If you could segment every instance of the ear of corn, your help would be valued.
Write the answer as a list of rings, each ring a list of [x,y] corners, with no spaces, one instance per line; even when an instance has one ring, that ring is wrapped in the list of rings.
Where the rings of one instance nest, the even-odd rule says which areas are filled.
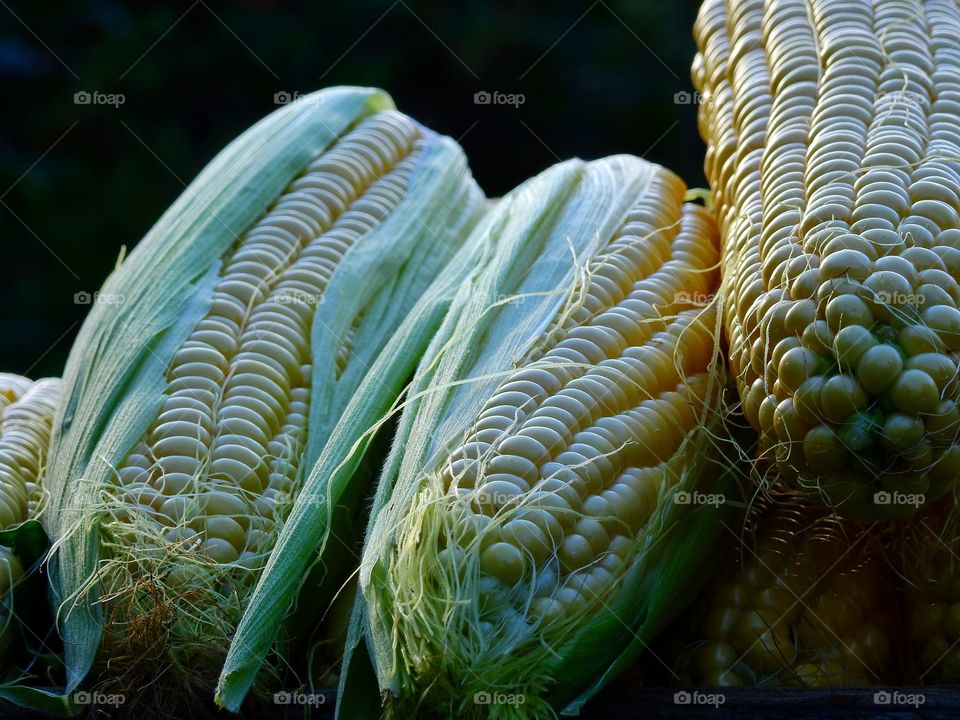
[[[30,518],[37,518],[42,508],[44,493],[41,480],[45,470],[53,418],[61,392],[61,381],[56,378],[46,378],[34,382],[21,376],[0,373],[0,530],[10,529]]]
[[[105,284],[102,293],[118,301],[94,305],[67,363],[64,406],[56,420],[51,467],[51,502],[44,522],[55,544],[50,572],[66,648],[69,692],[83,680],[100,650],[115,659],[103,682],[135,681],[135,673],[163,670],[185,698],[211,691],[244,606],[302,483],[341,414],[393,330],[458,247],[483,208],[459,147],[391,109],[390,99],[379,90],[338,88],[315,93],[273,113],[236,140],[214,159]]]
[[[756,506],[744,531],[732,527],[729,533],[737,535],[726,558],[701,598],[674,626],[677,634],[665,643],[681,648],[673,673],[685,684],[712,686],[796,685],[804,687],[870,685],[894,682],[899,676],[899,610],[891,571],[878,536],[806,502],[795,494],[776,494]]]
[[[707,145],[706,172],[714,194],[723,240],[725,317],[731,360],[748,421],[761,433],[765,454],[785,477],[847,513],[872,519],[912,514],[918,498],[929,500],[941,495],[960,475],[958,355],[960,336],[960,119],[956,100],[960,85],[960,10],[953,1],[814,3],[706,0],[694,28],[699,50],[692,74],[701,96],[698,121]]]
[[[436,712],[445,716],[546,716],[554,708],[575,711],[677,611],[695,583],[692,556],[706,554],[723,512],[710,505],[687,515],[688,507],[674,502],[674,492],[704,490],[708,471],[718,494],[725,491],[703,422],[716,416],[723,379],[715,360],[714,307],[707,299],[716,284],[717,245],[713,223],[703,207],[683,203],[685,186],[674,174],[635,158],[620,156],[590,163],[570,161],[549,170],[506,196],[475,230],[485,249],[469,281],[461,286],[412,383],[392,451],[379,483],[360,571],[361,594],[351,630],[339,714],[342,718],[378,693],[366,685],[360,625],[365,625],[376,676],[391,716]],[[503,692],[523,695],[523,705],[477,705],[474,693]]]
[[[42,508],[44,494],[42,479],[46,467],[52,421],[61,392],[61,381],[53,377],[34,382],[19,375],[0,373],[0,531],[10,531],[30,519],[37,519]],[[0,597],[4,596],[23,573],[22,563],[11,547],[0,545]]]
[[[343,548],[344,538],[337,525],[334,509],[341,506],[355,484],[354,480],[378,429],[396,411],[395,402],[407,385],[425,348],[436,334],[465,279],[474,275],[478,264],[489,259],[479,233],[474,233],[418,302],[378,356],[333,431],[316,464],[311,471],[279,537],[272,555],[252,594],[223,667],[216,694],[217,703],[229,710],[237,711],[285,624],[297,621],[297,614],[287,615],[304,583],[304,574],[318,563],[330,569],[340,563],[355,569],[355,557]],[[298,604],[317,604],[318,595],[323,609],[335,593],[343,592],[344,573],[329,571],[321,585],[305,588]],[[365,717],[343,709],[350,705],[342,696],[337,702],[337,713],[345,712],[344,717]],[[371,699],[362,691],[365,700]]]
[[[67,716],[71,710],[69,703],[54,692],[35,686],[32,680],[48,671],[56,673],[56,668],[48,668],[46,660],[56,643],[43,633],[48,632],[47,619],[38,609],[43,607],[42,595],[45,591],[45,576],[38,571],[48,545],[47,538],[37,520],[44,507],[45,490],[44,486],[52,422],[61,393],[61,381],[54,377],[36,381],[14,374],[0,373],[0,663],[6,680],[0,687],[0,698],[7,702],[53,716]]]
[[[926,509],[912,522],[898,527],[896,548],[901,578],[900,590],[904,596],[905,625],[908,648],[907,676],[910,682],[920,684],[955,684],[960,682],[960,558],[960,519],[956,494],[951,493],[939,502]]]

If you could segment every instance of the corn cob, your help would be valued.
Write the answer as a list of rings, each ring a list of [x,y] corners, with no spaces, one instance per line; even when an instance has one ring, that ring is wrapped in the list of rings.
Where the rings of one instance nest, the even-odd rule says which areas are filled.
[[[21,619],[14,614],[14,586],[24,582],[25,566],[30,567],[35,559],[29,549],[42,544],[32,542],[28,536],[35,532],[42,535],[38,528],[26,528],[24,522],[36,519],[43,507],[44,492],[42,486],[47,460],[52,420],[61,391],[59,379],[49,378],[34,382],[19,375],[0,373],[0,531],[3,537],[0,547],[0,661],[5,667],[16,646],[15,627]],[[10,683],[9,695],[0,691],[5,698],[19,705],[35,705],[39,709],[46,709],[43,699],[34,704],[30,697],[31,689],[18,687],[18,680]]]
[[[956,495],[952,492],[919,515],[915,521],[898,528],[896,549],[903,581],[902,591],[905,605],[909,663],[908,676],[911,682],[929,684],[960,682],[960,584],[958,577],[960,542]]]
[[[461,242],[483,208],[459,147],[392,109],[389,98],[375,90],[341,88],[322,91],[275,112],[229,146],[208,167],[107,282],[103,291],[123,302],[94,306],[67,364],[65,411],[56,418],[50,534],[58,545],[52,560],[57,599],[68,604],[63,614],[69,691],[87,675],[99,647],[103,683],[129,683],[162,670],[184,703],[211,692],[247,600],[306,476],[337,419],[393,330]]]
[[[761,436],[764,454],[786,478],[852,515],[875,518],[911,515],[921,502],[940,496],[960,475],[958,355],[960,348],[960,77],[960,9],[950,0],[872,3],[864,1],[707,0],[702,6],[694,29],[699,50],[692,72],[700,94],[699,125],[708,146],[705,168],[714,195],[722,237],[726,328],[730,354],[746,417]]]
[[[361,586],[375,667],[389,716],[539,717],[578,706],[609,679],[603,672],[632,653],[682,601],[685,572],[665,578],[651,547],[681,563],[685,555],[673,542],[686,542],[689,553],[715,528],[716,506],[686,532],[674,529],[682,506],[673,495],[700,489],[709,443],[702,425],[717,412],[722,377],[715,359],[713,291],[717,280],[717,244],[713,222],[703,207],[684,203],[685,185],[671,172],[631,157],[619,156],[591,163],[567,161],[525,184],[503,199],[473,235],[487,239],[492,258],[461,291],[415,378],[390,459],[380,481],[361,566]],[[514,700],[486,705],[479,693],[501,693]],[[637,631],[638,642],[628,651],[623,624]],[[350,662],[341,689],[350,686]]]
[[[13,529],[28,519],[38,517],[43,503],[42,477],[46,466],[52,421],[60,393],[61,381],[52,377],[34,382],[19,375],[0,373],[0,531]],[[9,547],[0,546],[0,596],[5,595],[14,582],[22,575],[23,569],[20,560]]]
[[[0,374],[0,491],[0,530],[11,528],[29,518],[37,517],[41,509],[43,497],[41,480],[45,467],[53,417],[61,390],[61,381],[53,377],[34,382],[16,375]]]
[[[793,495],[779,494],[755,506],[747,526],[699,602],[675,624],[680,637],[671,641],[685,643],[673,670],[683,683],[698,686],[745,686],[761,685],[842,686],[879,684],[898,680],[896,642],[900,626],[894,584],[877,537]]]

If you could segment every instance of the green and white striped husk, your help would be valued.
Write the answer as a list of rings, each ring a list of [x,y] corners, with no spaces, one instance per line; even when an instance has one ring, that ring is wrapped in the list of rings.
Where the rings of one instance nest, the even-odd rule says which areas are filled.
[[[475,229],[470,241],[482,242],[483,252],[467,281],[462,284],[412,383],[391,453],[379,481],[362,557],[360,588],[348,638],[337,711],[339,718],[377,717],[381,697],[391,717],[541,717],[562,711],[574,713],[625,666],[697,591],[704,561],[722,527],[723,510],[674,503],[667,483],[624,572],[601,611],[572,618],[559,633],[540,634],[533,625],[491,635],[487,644],[479,620],[476,560],[468,546],[465,575],[447,573],[440,555],[444,528],[443,490],[435,481],[452,444],[460,443],[488,398],[540,341],[560,311],[569,309],[588,280],[587,265],[620,228],[629,209],[641,198],[655,193],[655,176],[664,170],[631,156],[617,156],[593,162],[567,161],[547,171],[505,196]],[[709,364],[710,380],[696,428],[690,430],[677,453],[689,459],[674,479],[673,490],[706,489],[732,497],[727,461],[720,458],[710,433],[719,427],[723,372],[715,354]],[[474,694],[497,692],[525,697],[523,705],[476,704]]]
[[[106,550],[104,530],[111,517],[103,499],[120,465],[159,414],[172,357],[208,310],[225,254],[301,171],[361,121],[393,108],[391,98],[377,89],[343,87],[322,90],[276,110],[228,145],[200,174],[106,282],[100,294],[116,300],[94,304],[71,353],[64,373],[65,401],[56,419],[48,482],[50,497],[44,524],[55,546],[50,558],[50,578],[66,652],[68,693],[82,682],[95,662],[104,628],[103,573],[116,571],[116,561]],[[462,152],[454,142],[418,126],[424,144],[401,201],[373,229],[361,235],[344,254],[316,306],[310,338],[312,392],[301,472],[305,475],[323,450],[331,431],[390,336],[461,243],[482,211],[483,197],[471,178]],[[221,591],[231,607],[209,607],[213,622],[191,627],[211,652],[203,671],[215,677],[244,604],[247,588],[228,585]],[[351,331],[354,344],[346,367],[337,367],[337,355]],[[169,653],[155,662],[172,664],[193,662]]]

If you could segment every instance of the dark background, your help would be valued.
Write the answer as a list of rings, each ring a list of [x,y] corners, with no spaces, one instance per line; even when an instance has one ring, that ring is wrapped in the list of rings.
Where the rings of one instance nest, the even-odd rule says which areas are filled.
[[[489,196],[497,196],[560,159],[630,152],[672,167],[692,185],[704,185],[694,104],[675,102],[674,94],[690,90],[689,67],[695,49],[690,34],[698,0],[599,0],[593,4],[561,0],[548,3],[357,0],[341,3],[201,0],[179,3],[57,2],[53,0],[0,0],[0,327],[0,370],[40,376],[59,373],[88,306],[75,302],[75,293],[95,291],[115,263],[122,246],[132,247],[222,146],[275,107],[274,94],[304,92],[335,84],[376,85],[389,91],[400,109],[463,144],[479,183]],[[526,100],[520,108],[474,104],[474,92],[522,93]],[[80,91],[124,94],[123,105],[77,105],[73,95]]]

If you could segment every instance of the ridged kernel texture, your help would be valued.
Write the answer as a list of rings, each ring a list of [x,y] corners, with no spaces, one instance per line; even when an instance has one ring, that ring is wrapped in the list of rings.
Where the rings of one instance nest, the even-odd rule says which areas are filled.
[[[956,497],[951,493],[908,525],[902,527],[898,555],[902,576],[902,593],[905,600],[906,626],[909,654],[908,681],[912,684],[955,684],[960,682],[960,554],[960,527],[958,523]]]
[[[208,312],[174,357],[168,372],[163,408],[147,433],[117,470],[117,483],[124,503],[119,516],[131,523],[148,522],[161,531],[169,545],[201,553],[214,563],[252,568],[262,567],[302,481],[301,456],[307,434],[311,397],[311,365],[310,328],[330,277],[353,243],[376,226],[401,201],[421,150],[421,131],[414,122],[397,112],[382,112],[363,122],[315,160],[289,186],[227,256]],[[352,337],[345,337],[335,360],[339,374],[349,361]]]
[[[61,381],[55,378],[47,378],[36,381],[10,374],[0,374],[0,529],[7,529],[37,515],[43,504],[42,475],[45,468],[53,417],[60,397]]]
[[[674,672],[684,683],[699,686],[793,685],[811,687],[870,685],[896,681],[900,623],[890,570],[879,555],[877,539],[799,499],[779,496],[763,511],[755,514],[700,600],[678,623],[681,650]]]
[[[960,475],[958,372],[960,357],[960,102],[960,7],[951,0],[870,2],[838,0],[706,0],[694,27],[699,51],[692,71],[700,94],[699,125],[708,146],[705,169],[714,194],[722,235],[726,327],[732,364],[748,421],[761,435],[764,454],[789,480],[860,517],[910,516],[922,502],[940,496]]]
[[[61,381],[56,378],[41,379],[35,382],[19,375],[0,373],[0,530],[11,529],[29,519],[36,518],[42,509],[44,496],[42,484],[47,458],[53,419],[61,394]],[[12,584],[23,572],[21,562],[10,547],[0,546],[0,598],[6,593]]]
[[[592,261],[578,301],[563,310],[536,345],[489,399],[462,443],[451,451],[442,471],[452,518],[440,560],[459,567],[464,552],[479,553],[481,618],[494,625],[515,619],[547,625],[574,613],[593,611],[611,591],[665,493],[679,480],[686,458],[676,452],[700,419],[715,379],[707,372],[714,355],[714,313],[709,301],[717,280],[718,248],[714,223],[703,207],[683,203],[685,187],[677,177],[661,168],[648,191],[628,213],[618,233]]]

